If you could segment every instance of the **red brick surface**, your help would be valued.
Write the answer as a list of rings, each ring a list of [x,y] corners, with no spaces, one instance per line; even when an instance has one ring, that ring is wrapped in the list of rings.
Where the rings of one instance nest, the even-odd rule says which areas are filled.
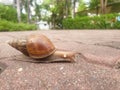
[[[120,62],[120,31],[114,30],[108,31],[110,30],[95,30],[97,31],[91,30],[87,31],[87,30],[80,31],[76,30],[65,30],[54,31],[50,30],[52,31],[41,31],[19,32],[1,32],[0,35],[0,62],[6,64],[7,68],[0,74],[0,90],[120,90],[120,68],[119,70],[120,65],[119,60]],[[82,53],[83,56],[78,56],[75,63],[37,63],[23,62],[25,61],[30,59],[24,56],[18,51],[11,47],[5,43],[7,40],[11,40],[16,37],[22,37],[27,35],[31,33],[41,33],[49,37],[56,47],[56,48],[75,51],[76,52]],[[84,56],[85,58],[82,57]],[[18,61],[21,60],[23,61]]]

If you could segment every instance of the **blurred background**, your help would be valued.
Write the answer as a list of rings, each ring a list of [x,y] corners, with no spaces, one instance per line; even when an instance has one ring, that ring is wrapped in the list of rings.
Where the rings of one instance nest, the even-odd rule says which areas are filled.
[[[15,31],[34,30],[57,30],[61,29],[59,30],[65,29],[63,30],[77,29],[81,30],[88,29],[120,29],[120,0],[0,0],[0,31]]]

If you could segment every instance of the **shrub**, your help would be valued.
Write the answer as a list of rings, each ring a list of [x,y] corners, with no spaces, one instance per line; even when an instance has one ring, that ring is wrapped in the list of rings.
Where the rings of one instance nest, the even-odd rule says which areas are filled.
[[[36,30],[37,28],[34,24],[30,24],[20,23],[16,23],[4,20],[0,20],[0,31],[18,31],[31,30]]]
[[[16,10],[13,6],[0,4],[0,19],[5,19],[5,20],[17,22],[17,14]]]
[[[71,18],[64,19],[62,23],[63,23],[63,28],[66,29],[114,29],[112,28],[117,29],[119,29],[120,27],[120,22],[116,21],[116,16],[117,18],[118,14],[108,14],[106,15],[97,16],[91,17],[86,16],[84,17],[77,17],[73,19]]]

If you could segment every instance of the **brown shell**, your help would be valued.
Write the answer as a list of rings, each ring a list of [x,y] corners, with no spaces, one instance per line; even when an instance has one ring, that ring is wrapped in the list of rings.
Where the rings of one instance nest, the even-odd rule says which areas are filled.
[[[35,34],[28,36],[26,46],[28,52],[30,57],[35,58],[37,59],[46,57],[54,53],[55,52],[55,48],[53,44],[46,36],[38,34]]]
[[[22,52],[22,53],[35,59],[39,59],[47,57],[55,52],[55,48],[52,42],[45,36],[41,34],[32,34],[27,37],[19,39],[16,39],[12,41],[8,42],[9,45],[13,47]]]

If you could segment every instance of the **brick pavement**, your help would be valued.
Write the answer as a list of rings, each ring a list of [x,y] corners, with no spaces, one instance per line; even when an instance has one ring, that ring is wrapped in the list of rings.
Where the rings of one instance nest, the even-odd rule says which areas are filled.
[[[0,74],[0,90],[120,90],[120,59],[120,31],[118,30],[87,30],[57,30],[52,30],[50,31],[32,31],[26,32],[28,31],[20,32],[1,32],[0,35],[0,63],[1,63],[7,66],[5,70]],[[22,37],[27,35],[31,33],[40,33],[44,34],[49,37],[56,47],[57,48],[61,49],[70,50],[81,53],[85,58],[81,56],[77,57],[75,63],[36,63],[24,62],[24,60],[28,59],[19,52],[5,43],[7,40],[11,40],[16,37]],[[19,61],[19,59],[21,60],[23,61]]]

